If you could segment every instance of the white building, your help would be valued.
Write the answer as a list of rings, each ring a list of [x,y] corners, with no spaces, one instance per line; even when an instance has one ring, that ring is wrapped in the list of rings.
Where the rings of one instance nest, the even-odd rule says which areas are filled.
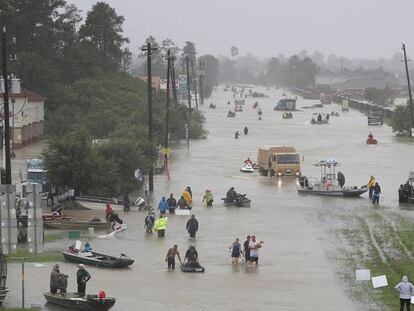
[[[41,139],[42,139],[44,132],[44,103],[45,97],[32,91],[22,88],[20,94],[10,94],[10,127],[12,130],[10,135],[13,146],[14,149],[18,149]]]

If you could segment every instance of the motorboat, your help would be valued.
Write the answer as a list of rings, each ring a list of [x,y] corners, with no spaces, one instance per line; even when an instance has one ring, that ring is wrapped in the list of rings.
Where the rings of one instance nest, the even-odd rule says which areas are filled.
[[[312,108],[323,108],[323,104],[318,104],[320,103],[312,105]]]
[[[298,194],[309,194],[313,195],[334,196],[354,197],[359,196],[369,190],[367,186],[357,187],[359,186],[341,186],[337,179],[336,168],[340,164],[334,160],[324,160],[314,165],[320,167],[321,171],[321,176],[320,180],[316,179],[312,180],[306,177],[301,177],[299,180],[299,185],[297,188]]]
[[[315,113],[314,113],[311,120],[311,124],[328,124],[329,122],[329,114]]]
[[[239,169],[241,170],[239,171],[246,173],[250,173],[254,172],[254,169],[252,164],[247,163]]]
[[[123,254],[118,257],[101,253],[91,251],[89,252],[79,252],[75,253],[67,252],[63,252],[63,255],[66,260],[74,262],[79,263],[109,268],[125,268],[133,264],[134,260],[130,258]]]
[[[43,294],[48,303],[55,304],[60,306],[65,307],[71,310],[96,311],[105,311],[109,310],[115,305],[116,299],[112,297],[101,298],[97,295],[80,295],[76,293],[64,293],[66,294],[58,293],[53,294],[48,292]]]
[[[112,224],[112,223],[108,222],[104,222],[99,220],[83,221],[60,220],[51,220],[49,221],[44,221],[43,223],[45,228],[62,229],[81,229],[86,230],[89,228],[93,228],[97,230],[105,230],[110,228]]]
[[[228,203],[227,198],[222,198],[224,206],[229,207],[250,207],[251,200],[247,198],[245,194],[237,194],[237,197],[235,201],[229,202]]]
[[[366,141],[367,144],[374,144],[376,145],[378,143],[376,139],[372,137],[368,137]]]

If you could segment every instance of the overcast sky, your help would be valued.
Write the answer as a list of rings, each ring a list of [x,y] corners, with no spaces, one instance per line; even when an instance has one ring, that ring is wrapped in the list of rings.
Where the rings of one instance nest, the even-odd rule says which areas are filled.
[[[106,0],[117,12],[125,17],[124,34],[131,39],[130,48],[135,52],[148,36],[152,35],[160,42],[166,38],[170,38],[181,47],[186,40],[195,42],[199,54],[207,53],[229,55],[231,45],[239,47],[241,54],[251,53],[263,58],[280,54],[290,55],[305,49],[309,51],[319,50],[325,54],[335,53],[339,56],[376,58],[381,57],[388,58],[401,49],[401,42],[405,42],[410,55],[414,55],[414,0],[234,0]],[[67,0],[68,3],[75,3],[85,14],[97,0]]]

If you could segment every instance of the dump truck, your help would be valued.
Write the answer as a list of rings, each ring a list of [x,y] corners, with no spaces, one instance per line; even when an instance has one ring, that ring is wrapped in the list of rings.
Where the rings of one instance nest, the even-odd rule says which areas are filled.
[[[257,162],[259,167],[259,171],[262,176],[276,176],[280,177],[283,176],[301,176],[300,165],[300,156],[293,147],[283,146],[274,146],[272,147],[267,147],[259,149],[258,153]]]

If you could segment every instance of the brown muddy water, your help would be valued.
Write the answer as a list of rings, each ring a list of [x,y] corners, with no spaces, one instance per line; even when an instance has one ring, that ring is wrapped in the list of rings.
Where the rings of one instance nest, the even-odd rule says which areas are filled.
[[[94,250],[116,254],[125,253],[136,260],[130,269],[120,270],[86,267],[92,276],[87,288],[89,293],[103,289],[118,300],[113,310],[296,310],[340,311],[360,310],[345,293],[345,286],[336,274],[337,262],[329,260],[326,252],[329,246],[325,241],[326,228],[336,221],[332,212],[359,213],[373,208],[366,194],[359,198],[330,198],[297,195],[296,182],[293,178],[271,179],[254,174],[243,174],[238,170],[246,157],[256,159],[258,148],[267,145],[293,145],[301,155],[303,175],[319,177],[319,169],[312,165],[322,159],[335,159],[341,163],[340,170],[346,175],[346,185],[365,185],[372,174],[376,177],[382,188],[381,205],[393,210],[399,210],[397,187],[406,180],[409,170],[414,168],[413,144],[399,142],[388,126],[368,127],[366,117],[357,111],[341,112],[339,106],[334,104],[320,108],[295,112],[293,119],[284,120],[281,112],[273,111],[273,106],[281,97],[283,91],[256,87],[255,90],[268,94],[269,98],[258,99],[248,98],[243,112],[237,113],[236,118],[226,118],[227,111],[234,106],[226,105],[233,97],[231,92],[223,92],[221,86],[201,109],[205,114],[209,133],[206,140],[191,141],[189,153],[184,144],[173,151],[170,182],[164,175],[156,176],[154,197],[157,204],[162,195],[173,193],[177,196],[188,184],[192,187],[195,206],[193,210],[201,225],[196,240],[191,240],[185,230],[186,216],[170,216],[165,238],[160,239],[153,235],[146,235],[143,226],[144,213],[133,211],[126,213],[120,211],[120,216],[128,221],[128,231],[112,239],[91,239]],[[42,267],[26,264],[26,304],[40,304],[47,310],[61,310],[53,305],[46,305],[41,293],[48,290],[52,262]],[[237,236],[243,242],[247,234],[254,234],[265,243],[260,252],[260,264],[258,268],[242,265],[232,266],[228,248]],[[166,252],[174,244],[178,244],[182,257],[189,245],[194,244],[199,252],[200,262],[206,269],[205,274],[194,274],[168,270],[164,261]],[[220,199],[232,185],[253,200],[250,208],[224,208]],[[11,290],[5,302],[5,306],[20,306],[20,265],[10,263],[8,283]],[[331,117],[330,125],[310,125],[312,112],[330,112],[339,111],[340,117]],[[76,289],[75,278],[76,264],[65,263],[61,265],[61,272],[69,274],[69,292]],[[211,189],[215,197],[214,207],[206,208],[200,203],[205,189]],[[65,239],[45,244],[46,249],[66,248],[70,241]],[[364,141],[371,130],[380,143],[376,146],[367,146]],[[263,120],[259,121],[252,105],[257,100],[263,110]],[[234,131],[241,130],[247,125],[250,133],[235,140]],[[309,106],[319,101],[298,99],[298,108]],[[97,212],[77,211],[79,217],[87,218]],[[325,212],[333,216],[321,222],[318,217]],[[210,101],[218,105],[216,110],[208,110]],[[408,215],[412,211],[402,211]]]

